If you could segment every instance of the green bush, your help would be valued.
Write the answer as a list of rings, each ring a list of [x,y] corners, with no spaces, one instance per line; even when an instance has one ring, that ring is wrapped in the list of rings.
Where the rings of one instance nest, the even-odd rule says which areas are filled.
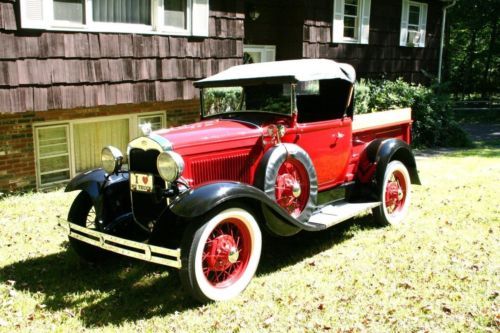
[[[451,103],[448,95],[437,92],[435,88],[418,85],[410,84],[400,79],[395,81],[383,80],[362,80],[356,84],[355,95],[355,113],[360,114],[408,107],[412,107],[413,129],[413,146],[436,146],[465,147],[470,145],[470,141],[466,134],[458,125],[451,110]]]

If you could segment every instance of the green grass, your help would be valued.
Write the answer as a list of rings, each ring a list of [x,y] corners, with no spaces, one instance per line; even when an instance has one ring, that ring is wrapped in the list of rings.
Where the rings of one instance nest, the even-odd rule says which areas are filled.
[[[265,239],[263,255],[258,273],[246,291],[233,301],[199,306],[182,291],[175,271],[166,271],[161,267],[122,258],[106,266],[94,266],[80,262],[74,253],[66,249],[67,241],[57,224],[57,216],[64,217],[75,194],[59,192],[5,197],[0,204],[0,331],[63,332],[73,331],[170,332],[258,332],[262,331],[279,332],[425,332],[497,332],[500,328],[500,223],[500,209],[497,192],[500,182],[500,149],[491,148],[456,151],[441,156],[419,159],[418,164],[423,185],[414,187],[411,211],[406,223],[399,228],[374,226],[369,216],[358,218],[320,233],[302,233],[290,239],[274,240]]]

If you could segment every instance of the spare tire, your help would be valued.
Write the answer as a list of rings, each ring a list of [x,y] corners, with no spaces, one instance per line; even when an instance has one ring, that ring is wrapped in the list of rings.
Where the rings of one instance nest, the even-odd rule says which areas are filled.
[[[303,149],[296,145],[285,143],[276,146],[266,152],[257,171],[255,185],[261,189],[272,199],[293,217],[299,221],[303,222],[307,222],[316,207],[317,197],[317,177],[315,169],[309,155]]]

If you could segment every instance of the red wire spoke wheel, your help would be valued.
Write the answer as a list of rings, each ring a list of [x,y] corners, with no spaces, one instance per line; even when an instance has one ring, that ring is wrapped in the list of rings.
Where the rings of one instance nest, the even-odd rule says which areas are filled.
[[[302,213],[308,202],[310,190],[309,179],[307,172],[303,165],[297,160],[292,158],[288,158],[283,163],[279,169],[277,174],[275,188],[275,194],[277,203],[294,217],[296,218]]]
[[[199,226],[194,226],[193,230],[187,230],[181,251],[182,265],[180,273],[181,280],[185,288],[197,299],[202,302],[225,300],[235,297],[247,287],[256,271],[260,258],[262,243],[262,238],[259,226],[250,211],[240,207],[233,207],[222,211],[209,218]]]
[[[203,271],[206,279],[215,287],[222,288],[229,286],[240,278],[248,265],[250,257],[251,239],[250,233],[244,224],[239,219],[229,219],[220,223],[213,230],[206,241],[202,259]]]
[[[393,161],[388,164],[385,172],[381,190],[381,206],[374,210],[374,214],[377,221],[385,225],[389,224],[394,225],[400,224],[407,214],[410,203],[411,186],[409,174],[406,167],[399,161]]]
[[[270,149],[266,152],[256,173],[255,185],[263,191],[270,198],[275,201],[277,205],[284,209],[290,216],[301,222],[307,222],[316,208],[318,189],[316,172],[314,166],[310,157],[305,150],[294,144],[287,143],[283,143]],[[290,223],[286,223],[278,218],[275,218],[273,214],[268,214],[269,209],[263,208],[267,230],[278,236],[288,236],[293,235],[302,230]],[[272,207],[273,210],[278,207]]]

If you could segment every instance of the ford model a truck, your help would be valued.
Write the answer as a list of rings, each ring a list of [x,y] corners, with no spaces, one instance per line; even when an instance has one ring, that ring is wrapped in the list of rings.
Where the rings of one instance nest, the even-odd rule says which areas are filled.
[[[260,259],[263,231],[275,236],[291,236],[301,231],[321,231],[367,210],[372,210],[374,218],[381,224],[399,224],[406,215],[410,202],[410,184],[419,183],[415,160],[410,149],[411,123],[410,110],[392,111],[353,117],[353,87],[355,72],[351,66],[328,60],[295,60],[237,66],[195,83],[201,92],[201,122],[152,132],[144,127],[144,135],[130,142],[125,156],[116,148],[109,146],[102,149],[102,168],[80,174],[70,182],[65,191],[81,190],[70,209],[68,219],[70,245],[81,257],[98,262],[108,255],[109,251],[179,269],[182,285],[199,301],[225,300],[238,295],[248,285],[256,270]]]

